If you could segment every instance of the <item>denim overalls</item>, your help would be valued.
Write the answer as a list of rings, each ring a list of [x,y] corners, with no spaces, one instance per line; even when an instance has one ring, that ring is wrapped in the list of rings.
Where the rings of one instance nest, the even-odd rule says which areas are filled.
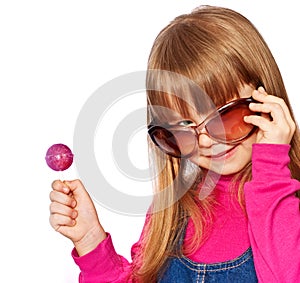
[[[225,283],[254,283],[258,282],[254,266],[253,257],[251,248],[250,248],[236,259],[221,263],[209,264],[198,263],[193,261],[182,255],[178,257],[170,257],[164,271],[160,274],[157,282],[162,283],[183,283],[187,282],[200,283],[220,282]],[[181,246],[183,242],[184,232],[180,239],[179,245]]]

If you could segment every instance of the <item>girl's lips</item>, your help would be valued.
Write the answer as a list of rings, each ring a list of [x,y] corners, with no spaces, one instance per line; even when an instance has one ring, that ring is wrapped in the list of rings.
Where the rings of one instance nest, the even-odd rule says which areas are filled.
[[[236,150],[237,146],[235,146],[233,147],[228,150],[222,152],[215,155],[208,156],[211,158],[214,159],[225,159],[231,157],[235,152],[235,148]]]

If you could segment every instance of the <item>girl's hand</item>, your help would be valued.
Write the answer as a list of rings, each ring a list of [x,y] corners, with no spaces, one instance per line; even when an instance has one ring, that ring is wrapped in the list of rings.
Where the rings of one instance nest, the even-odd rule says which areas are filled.
[[[99,221],[95,207],[89,195],[80,180],[68,181],[63,182],[58,180],[52,183],[52,187],[53,189],[50,194],[50,198],[51,202],[50,207],[50,224],[54,229],[70,239],[74,244],[74,245],[80,257],[81,256],[93,250],[102,240],[106,238],[106,234]]]
[[[295,123],[291,117],[290,112],[284,100],[278,97],[271,95],[267,94],[263,87],[259,87],[258,90],[254,90],[252,95],[254,99],[262,103],[250,103],[249,108],[253,111],[262,113],[261,116],[254,115],[248,116],[244,118],[245,122],[250,123],[258,127],[257,138],[256,143],[283,144],[289,144],[292,138],[295,131]]]

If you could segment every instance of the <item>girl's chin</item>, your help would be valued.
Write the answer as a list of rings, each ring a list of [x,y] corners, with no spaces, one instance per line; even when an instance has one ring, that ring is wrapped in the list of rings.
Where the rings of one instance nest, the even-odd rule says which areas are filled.
[[[235,174],[239,172],[244,169],[247,164],[245,164],[234,162],[216,162],[212,161],[208,164],[204,164],[198,163],[197,165],[203,169],[205,171],[212,171],[216,173],[216,174],[225,175],[230,175]]]
[[[206,170],[209,170],[221,175],[233,175],[238,173],[244,169],[247,165],[248,163],[246,164],[238,164],[218,166],[211,166],[210,168],[206,168]],[[241,166],[238,166],[239,165]]]

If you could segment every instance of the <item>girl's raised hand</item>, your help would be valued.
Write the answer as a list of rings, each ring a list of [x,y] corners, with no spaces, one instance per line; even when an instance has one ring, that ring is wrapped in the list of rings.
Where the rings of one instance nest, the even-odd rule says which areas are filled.
[[[81,182],[80,180],[68,181],[63,182],[58,180],[52,183],[52,187],[53,189],[50,194],[50,198],[51,202],[50,207],[50,224],[54,229],[70,239],[73,243],[79,255],[83,255],[94,249],[102,240],[106,238],[106,234],[101,225],[94,205],[88,193]]]
[[[249,106],[252,111],[262,113],[261,117],[256,115],[247,116],[244,118],[245,122],[250,123],[258,127],[257,138],[256,143],[283,144],[289,144],[292,138],[295,131],[295,123],[292,118],[289,110],[284,100],[278,97],[271,95],[267,94],[263,87],[259,87],[258,90],[254,90],[252,94],[253,98],[262,103],[251,103]]]

